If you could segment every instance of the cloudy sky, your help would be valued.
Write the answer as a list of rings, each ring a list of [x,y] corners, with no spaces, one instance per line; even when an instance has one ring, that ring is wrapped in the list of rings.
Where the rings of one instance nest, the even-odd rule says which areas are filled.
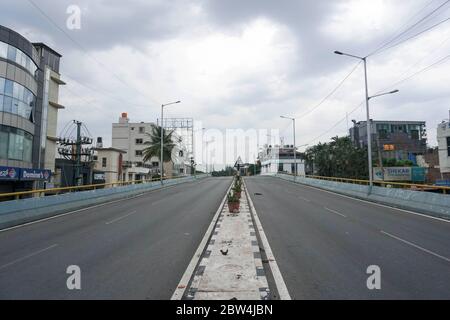
[[[182,103],[167,109],[167,117],[193,117],[208,129],[278,129],[285,143],[292,143],[291,123],[279,115],[297,116],[297,145],[314,144],[336,135],[344,135],[352,119],[365,120],[363,70],[361,63],[333,95],[329,95],[354,68],[359,61],[332,53],[335,49],[361,56],[368,55],[387,43],[384,49],[368,58],[369,87],[370,95],[385,90],[399,89],[400,93],[371,100],[371,116],[377,120],[422,120],[427,121],[429,144],[436,145],[436,125],[449,116],[450,102],[450,20],[450,2],[443,0],[283,0],[170,1],[164,0],[29,0],[1,0],[0,23],[17,31],[32,41],[44,42],[62,54],[61,74],[67,85],[61,89],[60,103],[68,107],[60,113],[59,129],[72,119],[84,121],[94,136],[103,136],[110,145],[111,123],[117,121],[121,112],[128,112],[131,121],[157,121],[161,103],[182,99]],[[67,29],[67,7],[77,5],[81,11],[81,29]],[[423,72],[421,70],[445,58],[442,62]],[[402,43],[402,41],[432,27],[427,31]],[[410,25],[415,27],[402,34]]]

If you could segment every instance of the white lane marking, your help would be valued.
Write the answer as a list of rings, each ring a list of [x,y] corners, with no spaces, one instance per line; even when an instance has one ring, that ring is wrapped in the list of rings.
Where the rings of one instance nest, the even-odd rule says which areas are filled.
[[[311,202],[312,201],[308,199],[301,196],[298,196],[298,198],[302,200],[307,202]]]
[[[249,193],[246,185],[244,180],[245,191],[247,195],[249,206],[253,214],[255,221],[257,230],[258,229],[262,244],[263,249],[264,248],[271,271],[274,278],[275,284],[277,288],[279,296],[281,300],[291,300],[291,297],[289,293],[286,285],[278,266],[274,255],[272,251],[267,238],[265,234],[257,213]]]
[[[432,251],[422,247],[409,241],[408,241],[396,236],[381,230],[380,232],[385,235],[392,238],[402,242],[418,249],[434,256],[444,260],[448,262],[450,262],[450,258],[440,255]]]
[[[347,218],[347,216],[341,213],[339,213],[339,212],[329,208],[325,207],[324,208],[324,209],[332,213],[336,214],[345,218]]]
[[[412,211],[398,208],[369,201],[355,198],[345,195],[315,187],[304,184],[299,182],[295,182],[276,177],[277,178],[292,184],[313,189],[331,194],[342,197],[350,199],[356,201],[362,202],[376,206],[378,206],[390,209],[394,211],[398,211],[402,213],[406,213],[415,215],[435,220],[442,222],[450,223],[450,220],[445,219]]]
[[[121,220],[131,215],[136,213],[138,211],[133,211],[121,217],[117,218],[105,223],[107,225],[108,225]]]
[[[17,263],[27,259],[44,252],[49,250],[59,245],[56,244],[54,244],[48,247],[32,253],[20,258],[8,263],[1,266],[0,265],[0,270]]]
[[[9,231],[15,229],[42,222],[66,216],[75,213],[80,212],[99,207],[105,206],[111,204],[117,203],[117,202],[130,200],[152,193],[160,191],[169,189],[180,185],[184,183],[193,182],[201,182],[206,180],[201,180],[189,181],[156,189],[151,190],[128,198],[124,198],[107,202],[100,204],[79,209],[62,214],[60,214],[46,218],[41,219],[34,221],[3,229],[0,230],[0,234],[2,232]]]
[[[228,194],[232,187],[232,183],[231,183],[212,220],[204,236],[192,258],[180,281],[171,298],[171,300],[181,300],[192,276],[205,248],[207,247],[209,239],[213,231],[219,216],[225,203]]]

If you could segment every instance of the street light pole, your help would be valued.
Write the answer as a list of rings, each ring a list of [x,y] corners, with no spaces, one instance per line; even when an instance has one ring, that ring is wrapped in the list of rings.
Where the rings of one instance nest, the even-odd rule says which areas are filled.
[[[371,128],[369,108],[369,99],[368,88],[367,65],[367,57],[361,57],[349,54],[343,53],[339,51],[335,51],[334,53],[339,55],[343,55],[351,57],[362,60],[364,65],[365,88],[366,111],[366,116],[367,120],[366,124],[367,130],[367,136],[368,158],[369,180],[369,192],[370,194],[373,184],[373,174],[372,163],[371,132]]]
[[[297,169],[296,146],[296,135],[295,122],[295,118],[288,117],[284,116],[279,116],[282,118],[289,119],[293,121],[293,138],[294,146],[293,144],[294,160],[294,182],[296,179],[297,173]]]
[[[365,56],[363,59],[364,66],[365,84],[366,105],[367,131],[368,158],[369,172],[369,192],[370,194],[373,186],[373,175],[372,148],[371,125],[370,118],[369,101],[368,86],[367,65],[367,60]]]
[[[369,101],[372,98],[387,94],[392,94],[398,92],[398,90],[376,95],[370,97],[368,91],[368,87],[367,64],[367,56],[361,57],[345,53],[338,51],[333,52],[339,55],[343,55],[362,60],[364,65],[365,89],[366,111],[366,117],[367,137],[368,157],[369,179],[369,192],[370,194],[373,186],[373,175],[372,152],[372,134],[370,118]]]
[[[182,101],[178,101],[170,103],[161,105],[161,125],[160,123],[161,129],[161,135],[160,140],[161,138],[160,163],[160,181],[162,185],[163,183],[163,164],[164,158],[163,154],[164,142],[163,140],[164,136],[164,130],[163,115],[164,107],[167,106],[180,103]]]

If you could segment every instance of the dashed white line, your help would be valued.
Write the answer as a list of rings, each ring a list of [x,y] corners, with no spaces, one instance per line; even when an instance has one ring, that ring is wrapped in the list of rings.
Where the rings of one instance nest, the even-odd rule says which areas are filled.
[[[440,255],[432,251],[422,247],[409,241],[408,241],[396,236],[381,230],[380,232],[385,235],[392,238],[409,245],[418,249],[422,251],[449,262],[450,262],[450,258]]]
[[[347,218],[347,216],[339,212],[329,208],[325,207],[324,208],[324,209],[332,213],[336,214],[345,218]]]
[[[1,266],[0,265],[0,270],[10,266],[27,259],[44,252],[49,250],[57,246],[57,244],[55,244],[48,247],[32,253],[20,258],[8,263]]]
[[[307,202],[311,202],[312,201],[308,199],[301,196],[298,196],[298,198],[302,200]]]
[[[107,225],[108,225],[121,220],[131,215],[136,213],[138,211],[133,211],[125,215],[118,218],[117,218],[105,223]]]

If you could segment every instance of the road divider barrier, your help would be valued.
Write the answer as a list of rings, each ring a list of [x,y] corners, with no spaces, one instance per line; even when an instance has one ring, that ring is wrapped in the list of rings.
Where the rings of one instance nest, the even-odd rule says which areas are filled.
[[[294,180],[294,176],[285,174],[275,174],[274,176],[285,180],[326,190],[352,197],[394,207],[426,214],[446,219],[450,219],[450,195],[431,192],[417,191],[409,189],[374,186],[371,188],[365,184],[352,183],[353,179],[344,179],[340,181],[328,179],[325,176],[320,178],[307,176],[297,176]]]
[[[54,216],[67,212],[122,199],[130,198],[147,192],[165,187],[187,182],[191,182],[200,179],[204,178],[208,175],[203,175],[191,176],[165,180],[163,185],[158,181],[144,181],[140,183],[123,185],[109,188],[97,188],[85,191],[70,192],[42,197],[36,197],[14,200],[0,202],[0,230],[22,224]],[[55,189],[48,189],[47,192]]]

